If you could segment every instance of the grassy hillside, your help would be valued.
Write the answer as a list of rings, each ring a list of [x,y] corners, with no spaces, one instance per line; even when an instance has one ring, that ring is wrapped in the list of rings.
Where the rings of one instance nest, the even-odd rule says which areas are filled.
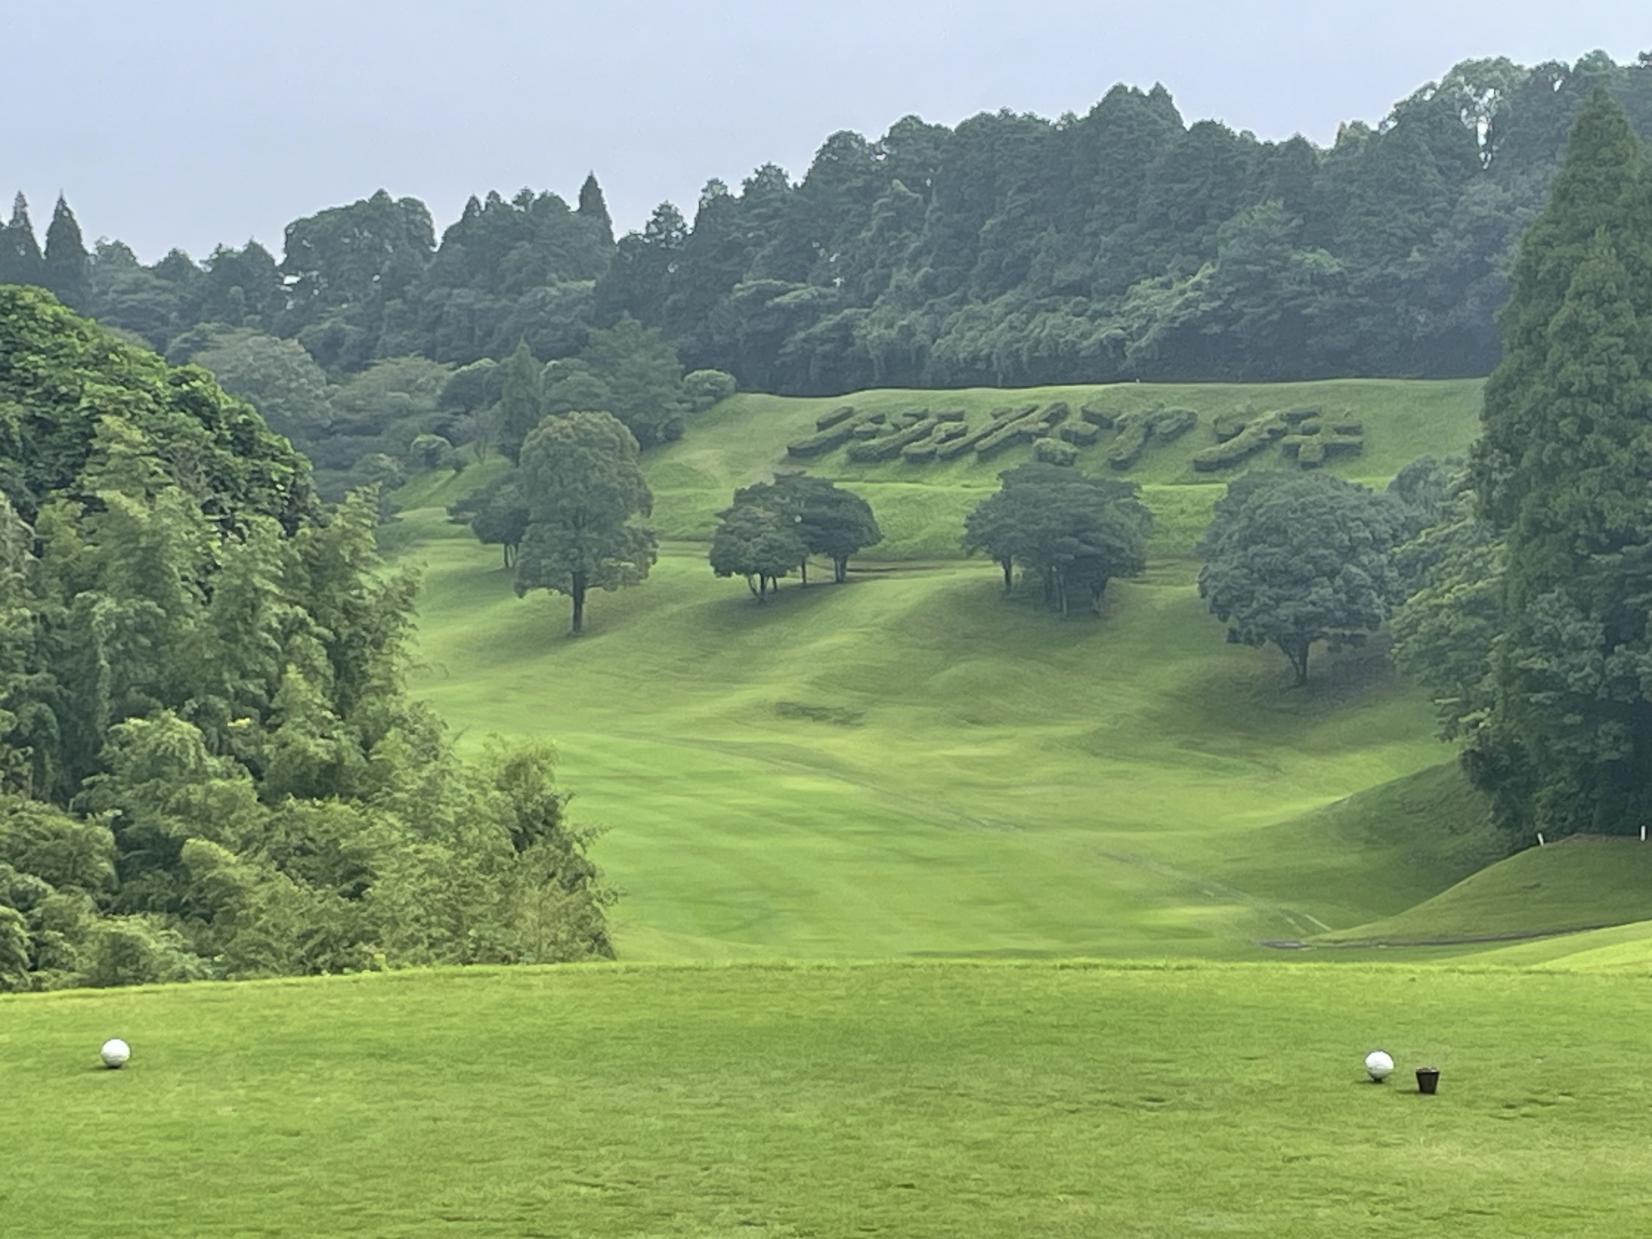
[[[1163,969],[953,963],[864,967],[578,968],[440,973],[0,998],[0,1094],[11,1102],[0,1210],[8,1235],[346,1234],[611,1235],[1189,1236],[1633,1235],[1652,1224],[1652,1153],[1642,1136],[1652,1088],[1643,1067],[1652,991],[1640,977],[1291,964]],[[1378,1044],[1396,1056],[1401,1074],[1381,1088],[1362,1081],[1361,1057]],[[96,1047],[111,1034],[130,1040],[135,1057],[123,1072],[96,1070]],[[1419,1099],[1407,1076],[1422,1062],[1443,1069],[1439,1096]]]
[[[594,599],[590,638],[566,640],[564,599],[515,599],[496,554],[440,520],[440,509],[497,467],[420,478],[400,496],[413,510],[389,530],[391,545],[426,567],[419,691],[474,740],[489,731],[554,739],[581,817],[612,826],[598,854],[626,895],[617,913],[620,949],[630,959],[964,955],[1235,956],[1394,915],[1442,891],[1507,850],[1437,743],[1421,696],[1396,680],[1378,651],[1322,660],[1307,691],[1295,692],[1274,653],[1230,647],[1197,598],[1186,558],[1227,475],[1194,474],[1190,455],[1214,440],[1213,417],[1240,408],[1318,407],[1362,421],[1366,452],[1328,467],[1379,484],[1419,454],[1461,452],[1475,433],[1479,384],[1351,381],[1280,386],[1187,386],[860,393],[835,401],[740,395],[693,419],[683,440],[644,458],[667,550],[643,587]],[[1029,447],[983,462],[855,464],[839,449],[808,467],[860,487],[874,501],[896,569],[870,562],[849,587],[784,588],[776,601],[757,608],[739,583],[713,579],[697,543],[734,488],[767,475],[826,409],[963,408],[974,425],[1002,406],[1058,400],[1127,412],[1161,405],[1198,410],[1201,424],[1179,440],[1153,446],[1126,476],[1144,480],[1160,523],[1148,576],[1111,586],[1104,618],[1064,623],[998,595],[992,567],[955,559],[964,514]],[[1105,473],[1106,439],[1084,450],[1087,465]],[[1271,449],[1253,467],[1296,468]]]
[[[1531,848],[1476,873],[1434,897],[1394,916],[1319,937],[1319,942],[1367,942],[1399,945],[1465,938],[1479,938],[1586,929],[1652,918],[1652,846],[1621,839],[1575,838],[1543,848]]]
[[[964,515],[1004,469],[1031,457],[1031,447],[1014,447],[984,463],[970,453],[949,462],[852,462],[843,448],[808,462],[787,461],[787,445],[812,433],[817,416],[844,405],[892,414],[911,408],[963,409],[971,427],[984,426],[994,409],[1061,400],[1076,408],[1088,402],[1122,414],[1162,405],[1196,410],[1200,425],[1169,443],[1151,443],[1136,466],[1119,475],[1141,482],[1161,523],[1155,542],[1160,553],[1187,553],[1208,518],[1209,508],[1227,479],[1249,468],[1297,468],[1275,448],[1265,450],[1240,467],[1213,474],[1194,472],[1192,454],[1215,443],[1212,421],[1248,405],[1260,411],[1309,406],[1361,420],[1366,444],[1362,455],[1334,460],[1325,467],[1345,477],[1382,482],[1419,455],[1462,453],[1477,434],[1481,381],[1446,381],[1343,380],[1292,384],[1127,385],[945,391],[874,390],[839,398],[785,398],[759,394],[741,394],[694,418],[684,439],[651,455],[647,472],[656,496],[656,524],[666,538],[702,539],[735,487],[765,476],[777,466],[804,467],[822,476],[851,480],[877,511],[888,537],[878,555],[895,559],[956,556]],[[1111,474],[1104,457],[1118,436],[1109,431],[1096,445],[1080,448],[1080,467]]]
[[[1483,857],[1481,827],[1414,811],[1393,822],[1387,799],[1369,803],[1370,825],[1312,829],[1299,816],[1442,761],[1424,702],[1371,653],[1323,660],[1307,690],[1296,691],[1276,654],[1227,645],[1182,572],[1112,587],[1104,619],[1064,622],[999,595],[991,566],[963,563],[874,574],[845,586],[787,587],[760,608],[740,583],[713,578],[698,547],[669,548],[644,586],[594,599],[589,637],[566,639],[565,599],[515,597],[495,554],[427,511],[409,516],[425,571],[418,691],[472,740],[489,731],[553,738],[580,818],[613,826],[597,853],[627,895],[617,911],[620,950],[628,958],[954,954],[1228,955],[1259,951],[1256,940],[1302,936],[1395,913],[1471,872]],[[1365,838],[1357,874],[1349,859],[1349,833]]]

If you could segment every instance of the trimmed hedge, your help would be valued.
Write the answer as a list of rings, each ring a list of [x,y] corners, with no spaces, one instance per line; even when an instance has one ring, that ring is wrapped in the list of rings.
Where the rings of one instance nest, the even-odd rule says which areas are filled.
[[[937,412],[931,415],[936,421],[946,423],[964,423],[967,419],[967,412],[962,409],[950,409]]]
[[[914,409],[904,411],[896,417],[895,424],[902,427],[909,427],[927,419],[929,415],[927,409]]]
[[[1121,419],[1119,437],[1106,454],[1107,463],[1115,470],[1127,470],[1137,462],[1152,435],[1152,425],[1146,414],[1138,414]]]
[[[1182,408],[1156,410],[1149,415],[1152,438],[1168,442],[1178,438],[1190,431],[1198,424],[1199,416],[1195,411]]]
[[[819,416],[815,421],[817,431],[827,430],[848,420],[856,414],[854,406],[845,405]]]
[[[1191,459],[1193,470],[1200,472],[1210,472],[1237,464],[1285,436],[1290,429],[1280,414],[1270,413],[1253,418],[1238,435],[1195,453]]]
[[[1056,438],[1044,437],[1034,440],[1034,459],[1042,463],[1063,466],[1073,465],[1078,456],[1078,449],[1074,445]]]
[[[817,456],[833,450],[850,440],[854,427],[845,423],[841,423],[807,438],[790,444],[787,449],[788,456],[801,459]]]
[[[1283,410],[1278,415],[1288,424],[1294,426],[1321,415],[1322,411],[1321,406],[1313,406]]]
[[[855,424],[851,429],[851,437],[859,442],[873,439],[888,433],[888,428],[868,421]]]
[[[1039,414],[1039,420],[1043,425],[1050,427],[1058,425],[1066,421],[1071,416],[1071,408],[1067,402],[1054,402],[1043,409]]]
[[[908,445],[901,449],[901,456],[904,461],[911,463],[922,463],[935,460],[937,445],[932,439],[930,441]]]
[[[851,444],[848,451],[848,459],[857,462],[863,462],[893,459],[906,447],[928,438],[937,423],[927,419],[878,438]]]
[[[1059,427],[1059,437],[1067,442],[1079,446],[1088,446],[1098,442],[1103,429],[1100,425],[1088,422],[1073,422]]]
[[[1219,443],[1226,442],[1240,435],[1256,418],[1256,414],[1249,412],[1220,413],[1213,421],[1212,428],[1216,439]]]
[[[1082,420],[1102,430],[1111,429],[1117,424],[1119,415],[1095,405],[1087,404],[1080,409],[1080,416]]]
[[[930,440],[938,445],[947,443],[966,436],[969,432],[968,426],[961,422],[941,422],[936,425]]]

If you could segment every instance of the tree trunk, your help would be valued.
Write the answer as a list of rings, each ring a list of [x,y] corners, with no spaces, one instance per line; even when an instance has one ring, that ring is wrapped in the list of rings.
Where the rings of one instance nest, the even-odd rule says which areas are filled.
[[[833,563],[834,567],[834,583],[839,585],[846,583],[847,561],[847,556],[834,557]]]
[[[574,573],[571,584],[572,618],[571,635],[580,635],[583,631],[584,607],[587,586],[585,573]]]
[[[1009,595],[1013,589],[1013,559],[1005,558],[999,561],[1002,569],[1004,585],[1004,594]]]
[[[760,606],[766,601],[767,581],[768,579],[766,575],[760,572],[758,575],[758,581],[757,600]]]
[[[801,586],[806,589],[808,585],[808,559],[804,558],[800,565]]]
[[[1276,645],[1280,648],[1289,661],[1294,673],[1294,686],[1301,687],[1307,683],[1311,643],[1297,638],[1276,641]]]
[[[507,543],[501,545],[503,566],[507,571],[511,566],[510,545]]]
[[[754,597],[758,596],[759,592],[758,586],[754,584],[753,575],[748,573],[743,576],[748,587],[748,591],[752,593]]]

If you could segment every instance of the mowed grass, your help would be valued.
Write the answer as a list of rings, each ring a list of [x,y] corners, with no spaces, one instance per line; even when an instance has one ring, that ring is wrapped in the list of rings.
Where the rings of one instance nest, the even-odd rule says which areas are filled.
[[[1519,853],[1474,874],[1445,891],[1394,916],[1318,937],[1315,941],[1325,943],[1424,944],[1593,929],[1652,918],[1652,846],[1625,839],[1580,837]]]
[[[1091,402],[1120,413],[1160,406],[1193,408],[1201,424],[1174,442],[1149,445],[1138,464],[1118,476],[1139,482],[1159,521],[1153,546],[1160,555],[1189,553],[1226,481],[1250,468],[1295,469],[1276,447],[1263,451],[1240,467],[1214,474],[1195,473],[1190,463],[1193,453],[1213,443],[1212,419],[1248,405],[1258,411],[1319,406],[1329,415],[1352,414],[1364,422],[1365,449],[1359,456],[1334,460],[1325,467],[1339,475],[1380,485],[1418,456],[1464,453],[1478,432],[1481,381],[1338,380],[1289,384],[1147,384],[940,391],[878,390],[828,398],[788,398],[756,393],[738,395],[691,419],[683,439],[650,455],[646,468],[656,499],[655,522],[665,538],[705,539],[734,488],[770,475],[775,468],[797,468],[849,483],[875,506],[887,538],[876,554],[889,559],[928,559],[957,554],[964,513],[997,486],[998,473],[1032,457],[1031,447],[1020,446],[982,463],[971,453],[950,462],[850,462],[844,448],[807,462],[787,460],[786,445],[813,432],[817,416],[848,403],[859,409],[895,413],[911,408],[964,409],[972,426],[983,425],[994,409],[1063,400],[1075,408]],[[1114,476],[1104,457],[1115,436],[1109,432],[1099,443],[1080,450],[1079,467]]]
[[[851,967],[588,967],[435,973],[0,998],[0,1089],[9,1115],[0,1198],[0,1229],[17,1236],[240,1234],[583,1236],[1046,1236],[1463,1237],[1637,1235],[1652,1227],[1652,1147],[1643,1139],[1652,1086],[1643,1064],[1652,993],[1643,976],[1292,964],[1144,968],[956,963]],[[135,1057],[120,1073],[95,1068],[97,1045],[111,1034],[129,1039]],[[1394,1054],[1400,1070],[1382,1087],[1364,1082],[1360,1061],[1376,1045]],[[1443,1070],[1438,1096],[1418,1097],[1410,1073],[1425,1062]]]
[[[517,600],[496,555],[429,511],[403,518],[421,531],[414,559],[425,567],[418,692],[473,743],[489,732],[553,740],[577,819],[610,827],[595,853],[624,896],[615,913],[620,952],[629,959],[939,955],[1218,957],[1262,954],[1261,940],[1303,937],[1393,914],[1465,877],[1488,858],[1481,825],[1371,802],[1366,826],[1318,830],[1289,824],[1348,796],[1441,763],[1426,703],[1373,652],[1319,660],[1310,686],[1295,691],[1277,654],[1228,645],[1181,566],[1110,587],[1104,617],[1063,622],[1024,602],[1003,600],[991,565],[957,563],[865,573],[846,586],[785,584],[777,600],[758,607],[740,582],[713,578],[697,545],[669,545],[645,585],[592,599],[589,636],[566,638],[566,600],[541,594]]]

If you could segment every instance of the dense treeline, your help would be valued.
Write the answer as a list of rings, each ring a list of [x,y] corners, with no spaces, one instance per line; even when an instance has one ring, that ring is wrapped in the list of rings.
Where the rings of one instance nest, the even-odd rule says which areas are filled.
[[[255,243],[217,250],[200,264],[176,252],[147,267],[116,241],[87,252],[69,208],[59,202],[42,249],[22,203],[0,235],[0,282],[41,282],[67,302],[166,351],[203,323],[294,340],[336,382],[382,359],[415,356],[454,367],[507,356],[521,341],[542,362],[581,355],[593,331],[630,319],[662,333],[688,368],[729,371],[743,387],[814,394],[883,385],[945,386],[1156,379],[1287,379],[1336,375],[1451,376],[1486,374],[1500,357],[1493,315],[1504,299],[1515,240],[1541,207],[1568,132],[1592,89],[1609,90],[1641,133],[1652,133],[1652,57],[1624,67],[1597,53],[1576,63],[1521,67],[1502,59],[1465,62],[1395,106],[1378,126],[1349,122],[1327,150],[1303,139],[1266,143],[1210,120],[1187,124],[1165,89],[1114,88],[1084,116],[979,115],[951,128],[905,117],[876,141],[845,131],[826,139],[800,181],[767,164],[734,189],[709,181],[690,220],[669,202],[616,244],[600,187],[589,177],[572,206],[551,192],[475,198],[439,239],[424,204],[381,193],[292,222],[281,261]]]
[[[1652,169],[1623,112],[1603,93],[1592,98],[1578,124],[1550,202],[1523,239],[1502,324],[1505,356],[1486,388],[1482,436],[1469,469],[1441,499],[1442,519],[1416,547],[1408,565],[1418,589],[1397,623],[1401,662],[1433,688],[1444,732],[1461,740],[1467,772],[1491,794],[1498,818],[1512,830],[1560,835],[1582,832],[1629,833],[1652,818],[1652,524],[1648,432],[1652,422]]]
[[[331,972],[422,963],[570,959],[611,954],[602,912],[608,897],[585,853],[586,836],[568,826],[545,751],[491,752],[480,764],[458,762],[435,717],[403,692],[415,581],[377,558],[371,493],[329,509],[312,495],[305,460],[198,368],[175,369],[72,314],[43,292],[0,287],[0,990],[234,976]]]

